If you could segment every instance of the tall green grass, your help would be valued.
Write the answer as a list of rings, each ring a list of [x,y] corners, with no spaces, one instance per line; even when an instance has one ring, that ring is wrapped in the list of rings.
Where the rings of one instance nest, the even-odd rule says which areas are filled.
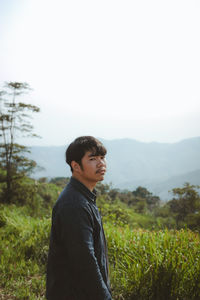
[[[1,276],[0,283],[1,293],[7,295],[12,295],[13,298],[9,297],[5,299],[44,299],[45,283],[45,277],[46,261],[48,249],[50,223],[50,219],[44,218],[34,218],[28,215],[27,207],[22,207],[18,208],[14,206],[8,207],[1,207],[0,214],[0,241],[1,239],[0,248],[0,272]]]
[[[157,231],[149,231],[140,229],[136,230],[130,230],[128,226],[121,228],[114,228],[107,223],[105,226],[109,248],[111,279],[114,297],[117,299],[144,300],[148,299],[157,300],[185,300],[200,299],[200,238],[199,234],[186,230],[175,231],[171,230]]]
[[[113,294],[113,299],[140,300],[195,300],[200,299],[200,238],[198,234],[188,230],[174,231],[150,231],[142,229],[130,229],[128,225],[121,226],[115,225],[107,219],[104,225],[108,243],[109,253],[111,283]],[[29,216],[29,212],[26,207],[6,206],[0,206],[0,213],[0,292],[3,299],[44,299],[45,287],[45,275],[47,254],[48,250],[50,226],[50,218],[36,218]]]

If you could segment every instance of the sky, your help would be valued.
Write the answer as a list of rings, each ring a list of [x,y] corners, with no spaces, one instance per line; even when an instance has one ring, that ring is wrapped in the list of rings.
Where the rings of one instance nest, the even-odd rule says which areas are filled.
[[[113,139],[130,138],[145,142],[175,142],[188,138],[200,136],[200,20],[200,0],[130,0],[103,0],[99,1],[93,0],[55,0],[0,0],[0,86],[2,87],[5,81],[27,82],[33,89],[24,101],[39,106],[42,111],[32,119],[35,132],[43,138],[23,142],[32,145],[64,145],[78,136],[85,135],[92,135],[105,139]]]

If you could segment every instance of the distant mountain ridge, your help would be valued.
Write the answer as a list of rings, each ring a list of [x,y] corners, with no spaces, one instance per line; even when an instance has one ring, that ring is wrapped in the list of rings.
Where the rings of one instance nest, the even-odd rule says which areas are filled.
[[[99,139],[104,143],[108,151],[107,157],[108,165],[108,170],[105,178],[105,182],[112,183],[113,187],[117,187],[123,189],[133,190],[140,185],[146,187],[155,194],[161,197],[162,200],[168,200],[171,195],[167,192],[175,187],[181,187],[186,181],[195,184],[200,184],[200,137],[187,139],[176,143],[159,143],[155,142],[149,143],[145,143],[130,139],[108,140]],[[46,169],[35,174],[36,177],[44,177],[71,176],[70,168],[65,164],[65,154],[66,146],[41,147],[37,146],[31,147],[31,153],[30,157],[36,161],[38,165]]]

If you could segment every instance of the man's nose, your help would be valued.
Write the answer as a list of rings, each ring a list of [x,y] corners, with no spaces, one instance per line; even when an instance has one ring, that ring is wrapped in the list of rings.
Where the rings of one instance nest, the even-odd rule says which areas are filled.
[[[99,158],[98,161],[98,165],[102,166],[106,165],[106,162],[104,158]]]

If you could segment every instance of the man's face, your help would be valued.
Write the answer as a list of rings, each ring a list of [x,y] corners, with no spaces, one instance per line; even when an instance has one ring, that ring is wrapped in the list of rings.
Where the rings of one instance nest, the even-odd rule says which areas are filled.
[[[97,155],[97,156],[92,153],[92,151],[87,151],[89,152],[86,152],[81,161],[81,165],[80,167],[79,174],[82,178],[83,179],[89,182],[98,183],[96,182],[101,181],[105,178],[104,177],[106,170],[106,161],[105,156]]]

